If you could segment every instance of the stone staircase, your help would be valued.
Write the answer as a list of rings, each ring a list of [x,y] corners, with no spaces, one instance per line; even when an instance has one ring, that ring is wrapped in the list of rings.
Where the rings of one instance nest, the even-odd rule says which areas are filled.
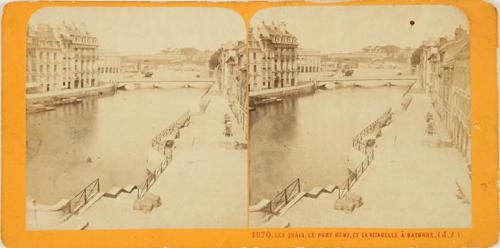
[[[334,185],[329,185],[325,187],[315,187],[307,192],[300,192],[295,195],[290,202],[281,208],[276,214],[270,215],[266,218],[264,223],[263,223],[258,227],[265,228],[284,228],[292,226],[284,215],[294,206],[303,204],[307,205],[312,204],[327,204],[331,203],[333,209],[333,205],[338,196],[338,186]]]

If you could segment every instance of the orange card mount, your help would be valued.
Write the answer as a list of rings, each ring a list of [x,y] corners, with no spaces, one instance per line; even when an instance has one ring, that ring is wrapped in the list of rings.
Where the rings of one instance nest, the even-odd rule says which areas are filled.
[[[2,240],[7,247],[456,247],[489,247],[498,241],[497,167],[498,163],[498,110],[496,78],[497,12],[493,6],[480,0],[380,0],[376,1],[312,2],[19,2],[7,4],[3,15],[2,161]]]

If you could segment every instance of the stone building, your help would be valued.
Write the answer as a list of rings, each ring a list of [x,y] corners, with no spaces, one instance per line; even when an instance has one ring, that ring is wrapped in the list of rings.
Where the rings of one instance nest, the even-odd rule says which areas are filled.
[[[298,76],[298,80],[299,84],[304,83],[313,82],[319,78],[322,70],[321,65],[321,56],[320,52],[315,50],[309,49],[298,49],[297,53],[298,55],[298,59],[297,64],[299,72]]]
[[[247,59],[247,52],[245,43],[242,41],[237,41],[239,42],[225,44],[222,46],[218,66],[216,69],[216,74],[217,82],[222,92],[226,95],[231,109],[239,124],[242,128],[246,136],[248,133],[248,115],[247,111],[248,91],[247,76],[248,78],[247,67],[248,64]]]
[[[421,72],[421,81],[422,86],[425,91],[431,98],[435,103],[436,99],[436,91],[437,83],[440,79],[439,78],[440,65],[439,42],[432,40],[424,42],[422,49],[421,62],[420,68]]]
[[[297,65],[298,56],[297,52],[298,42],[297,38],[292,33],[288,32],[284,23],[277,24],[273,23],[269,24],[263,22],[255,27],[250,28],[248,35],[249,71],[250,91],[258,91],[264,89],[284,88],[297,85],[297,81],[299,72]]]
[[[97,78],[97,38],[93,36],[85,30],[85,25],[78,26],[74,24],[69,25],[63,22],[62,26],[55,27],[45,24],[40,24],[35,27],[28,27],[26,60],[26,86],[27,93],[34,93],[95,86]]]
[[[62,70],[61,66],[62,56],[62,44],[55,31],[51,26],[42,24],[35,27],[28,26],[27,39],[26,62],[26,89],[27,93],[34,93],[58,90],[64,87],[62,83]]]
[[[461,28],[457,28],[455,32],[455,36],[449,40],[442,38],[438,41],[428,42],[424,43],[421,59],[419,67],[420,72],[420,81],[423,87],[430,98],[435,109],[447,131],[450,139],[453,144],[463,155],[470,162],[471,133],[470,114],[471,109],[470,96],[470,50],[469,37],[466,31]]]
[[[97,38],[91,35],[86,29],[84,23],[78,26],[74,24],[69,25],[64,22],[61,28],[60,38],[63,43],[63,72],[65,75],[63,79],[67,89],[78,88],[83,88],[97,86],[97,80],[98,76],[97,65],[98,58],[97,49],[98,47]]]
[[[463,155],[470,159],[470,138],[471,134],[470,123],[470,110],[471,106],[470,101],[470,49],[469,38],[463,29],[457,28],[455,35],[455,39],[445,43],[440,46],[440,50],[441,68],[440,73],[441,79],[437,94],[438,96],[438,110],[449,132],[454,144]]]
[[[332,73],[336,73],[338,71],[339,67],[339,62],[336,60],[326,55],[322,55],[320,58],[321,67],[321,71],[326,73],[332,75]]]
[[[121,70],[121,59],[120,55],[116,52],[104,50],[98,50],[98,65],[97,69],[98,73],[98,84],[102,84],[116,82],[120,76]]]

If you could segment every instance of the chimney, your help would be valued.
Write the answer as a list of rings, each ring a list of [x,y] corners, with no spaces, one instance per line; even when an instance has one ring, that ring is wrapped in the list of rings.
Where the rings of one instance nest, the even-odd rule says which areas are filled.
[[[279,28],[283,31],[286,31],[286,23],[283,21],[282,20],[279,24]]]
[[[455,31],[455,39],[459,39],[463,37],[467,34],[467,31],[460,26],[456,28]]]

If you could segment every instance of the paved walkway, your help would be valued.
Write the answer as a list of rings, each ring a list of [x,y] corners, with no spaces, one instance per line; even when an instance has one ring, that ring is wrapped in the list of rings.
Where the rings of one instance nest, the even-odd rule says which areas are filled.
[[[151,213],[143,213],[132,209],[133,203],[136,197],[136,190],[132,194],[122,193],[116,199],[104,197],[83,213],[79,215],[89,221],[89,229],[150,228],[178,228],[201,227],[247,227],[247,182],[246,150],[234,150],[234,137],[228,138],[222,135],[224,124],[224,113],[231,113],[225,98],[220,95],[212,95],[210,103],[205,113],[198,113],[193,115],[189,126],[181,130],[181,137],[176,143],[176,148],[173,154],[173,160],[152,187],[149,192],[160,196],[162,204],[159,208],[155,208]]]
[[[383,129],[383,136],[377,140],[377,147],[375,153],[375,160],[350,191],[362,196],[364,205],[350,214],[334,210],[334,206],[337,194],[322,193],[317,199],[305,197],[281,216],[289,221],[291,227],[388,227],[402,227],[406,228],[431,227],[471,227],[471,205],[462,203],[456,196],[457,192],[456,182],[460,182],[470,196],[470,181],[467,174],[467,169],[465,160],[456,149],[449,147],[440,147],[438,135],[431,136],[425,135],[425,113],[433,110],[429,100],[424,94],[412,94],[414,100],[406,112],[398,112],[393,115],[393,124]]]

